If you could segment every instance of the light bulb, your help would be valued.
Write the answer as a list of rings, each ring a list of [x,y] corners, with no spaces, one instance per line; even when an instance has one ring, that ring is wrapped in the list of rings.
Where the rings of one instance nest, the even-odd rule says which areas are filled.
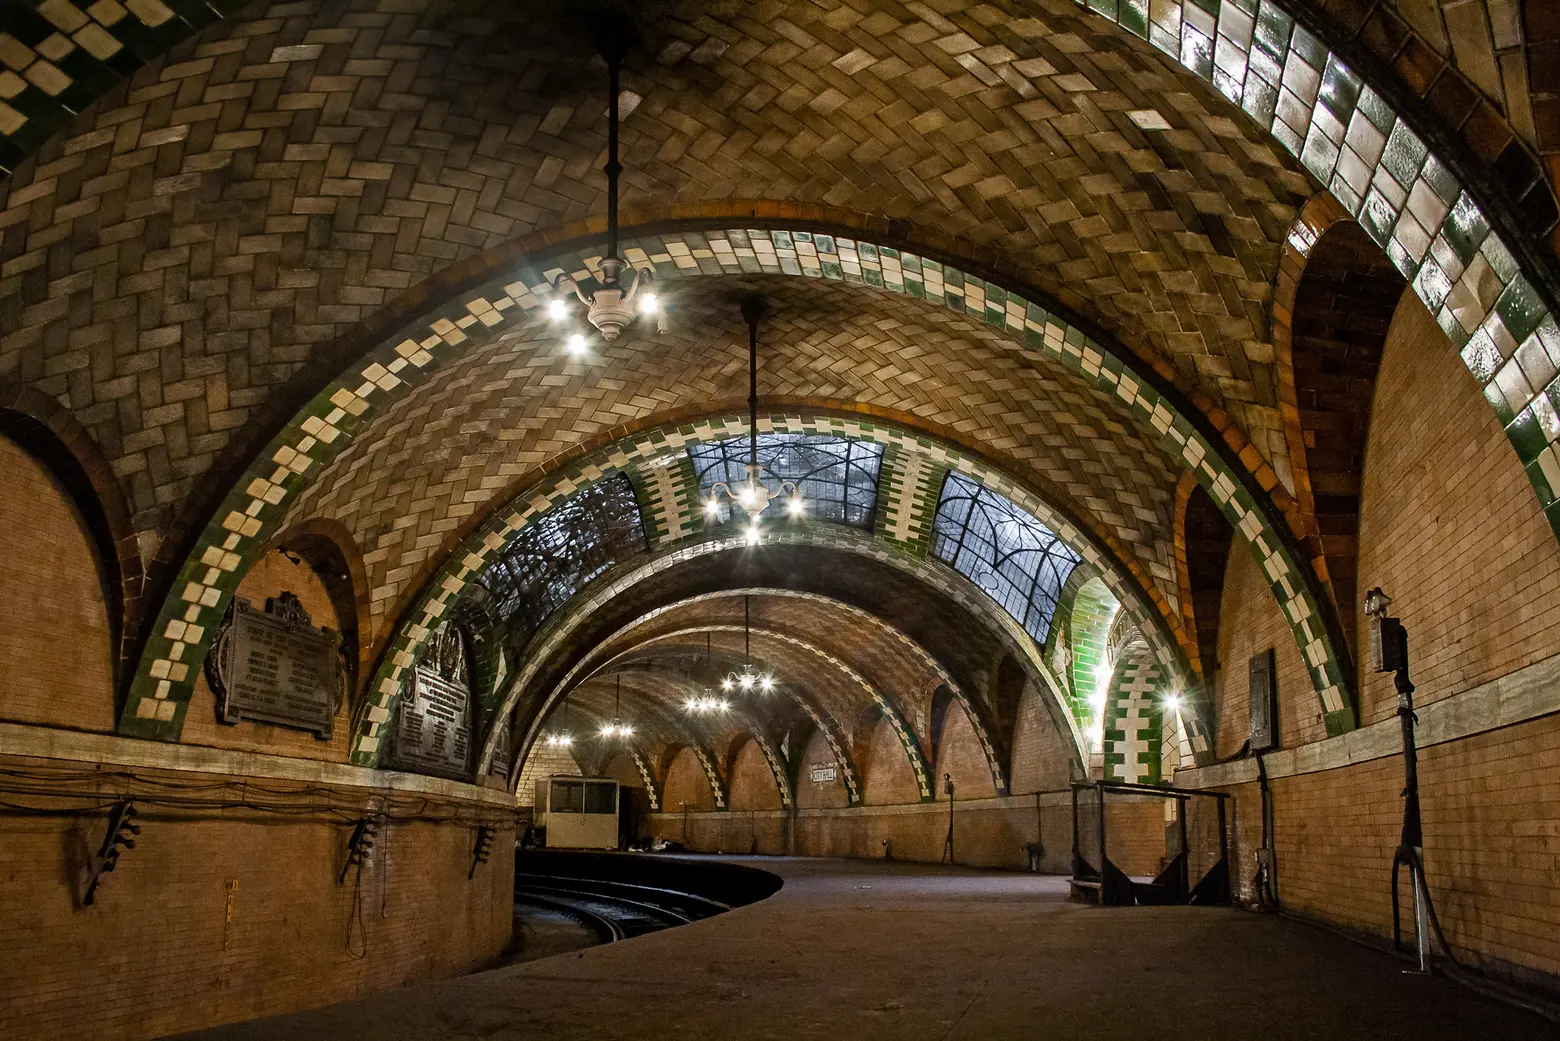
[[[746,541],[748,545],[758,545],[761,537],[761,530],[757,521],[754,521],[747,530],[746,537]]]
[[[548,316],[550,320],[555,322],[560,321],[567,317],[567,307],[562,299],[554,298],[549,303],[547,309]]]
[[[761,688],[765,693],[773,690],[774,682],[771,676],[766,675],[762,679],[760,684]]]
[[[649,315],[657,313],[659,305],[657,294],[650,292],[643,294],[640,298],[640,310],[642,314]]]
[[[618,729],[621,736],[626,737],[631,736],[634,732],[633,726],[625,724]]]
[[[569,336],[566,342],[566,348],[569,354],[576,357],[583,356],[586,350],[587,344],[586,337],[582,334],[577,333]]]
[[[1180,695],[1176,694],[1171,694],[1164,699],[1164,704],[1166,708],[1172,712],[1178,712],[1182,706],[1182,699]]]
[[[731,678],[727,676],[722,683],[722,689],[729,692],[733,689],[733,682]]]
[[[749,508],[753,506],[756,499],[756,494],[750,485],[742,491],[739,496],[739,502],[745,508]]]
[[[722,699],[716,703],[719,710],[724,712],[730,708],[728,700]]]
[[[753,687],[754,680],[753,675],[744,672],[740,680],[740,685],[743,690],[749,690]]]
[[[801,517],[804,513],[804,503],[800,496],[798,495],[790,497],[788,507],[788,511],[791,517]]]
[[[713,517],[719,512],[719,501],[713,497],[705,502],[705,511],[707,515]]]

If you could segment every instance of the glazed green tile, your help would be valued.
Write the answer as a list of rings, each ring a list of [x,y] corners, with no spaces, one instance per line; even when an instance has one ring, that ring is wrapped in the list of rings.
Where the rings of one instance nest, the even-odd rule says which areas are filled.
[[[1088,7],[1094,11],[1114,21],[1118,16],[1118,9],[1117,0],[1087,0]]]
[[[1504,394],[1493,380],[1484,386],[1483,391],[1484,397],[1496,414],[1503,426],[1513,422],[1514,414]]]
[[[1414,280],[1414,288],[1421,301],[1433,312],[1442,306],[1453,285],[1433,256],[1423,262]]]
[[[1549,442],[1542,425],[1531,406],[1514,417],[1506,426],[1506,432],[1521,461],[1525,464],[1533,462],[1545,449]]]
[[[1489,224],[1468,193],[1464,190],[1453,205],[1441,229],[1441,233],[1464,264],[1469,263],[1489,234]]]
[[[1242,105],[1243,110],[1254,120],[1263,126],[1271,125],[1276,108],[1279,92],[1277,87],[1256,76],[1248,75]]]
[[[1122,27],[1142,39],[1148,39],[1149,15],[1149,7],[1148,0],[1119,0],[1117,18]]]
[[[1263,0],[1258,11],[1255,29],[1255,39],[1258,44],[1272,54],[1281,58],[1286,54],[1293,31],[1294,25],[1293,18],[1276,5],[1268,0]]]
[[[1336,60],[1336,56],[1330,56],[1323,74],[1319,99],[1339,118],[1340,122],[1347,123],[1358,102],[1362,86],[1361,79]]]
[[[1483,385],[1491,382],[1503,361],[1499,351],[1487,333],[1480,329],[1469,339],[1460,352],[1466,366],[1477,382]]]
[[[1428,149],[1422,141],[1408,129],[1407,125],[1399,119],[1389,136],[1380,162],[1400,185],[1411,186],[1418,175],[1428,154]]]
[[[1390,239],[1390,232],[1397,219],[1397,214],[1389,202],[1379,190],[1372,188],[1359,215],[1359,223],[1377,244],[1384,248]]]
[[[1537,328],[1547,312],[1536,290],[1523,278],[1519,276],[1512,280],[1496,302],[1496,310],[1511,336],[1519,342],[1526,340]]]

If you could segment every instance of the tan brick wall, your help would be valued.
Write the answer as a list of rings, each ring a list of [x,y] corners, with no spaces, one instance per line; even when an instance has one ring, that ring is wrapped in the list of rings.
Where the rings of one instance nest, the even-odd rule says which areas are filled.
[[[1359,569],[1361,590],[1381,585],[1394,600],[1392,611],[1408,628],[1417,701],[1427,704],[1560,652],[1560,630],[1552,622],[1560,606],[1560,551],[1517,455],[1456,351],[1412,292],[1405,292],[1390,326],[1379,375],[1364,472]],[[1393,715],[1396,700],[1390,675],[1372,673],[1362,661],[1362,722],[1369,723]],[[1361,627],[1358,645],[1368,647],[1367,630]]]
[[[1070,736],[1053,725],[1045,700],[1051,696],[1027,687],[1020,701],[1009,770],[1010,792],[1017,794],[1064,789],[1070,781],[1068,769]]]
[[[561,748],[549,748],[540,739],[524,764],[516,791],[517,805],[527,807],[534,806],[537,781],[553,775],[579,776],[582,772],[571,751]]]
[[[323,742],[309,732],[249,721],[227,724],[218,721],[216,700],[203,669],[198,672],[180,743],[265,752],[293,757],[346,762],[351,739],[350,708],[345,698],[336,713],[331,740]],[[341,625],[324,584],[305,561],[295,563],[280,551],[271,551],[255,563],[242,579],[237,595],[249,601],[254,608],[264,610],[266,600],[286,591],[296,594],[315,626],[328,627],[339,634]]]
[[[690,811],[714,810],[714,801],[707,775],[693,750],[686,747],[679,751],[667,772],[661,806],[669,813],[680,812],[685,804]]]
[[[44,466],[8,439],[0,435],[0,664],[0,719],[112,732],[115,722],[110,628],[96,556],[82,521],[64,489],[55,482]]]
[[[1279,701],[1279,739],[1285,749],[1326,737],[1319,701],[1292,632],[1259,566],[1248,547],[1238,540],[1231,547],[1221,600],[1218,657],[1222,667],[1217,676],[1215,702],[1217,706],[1216,756],[1222,758],[1235,754],[1249,737],[1249,659],[1270,647],[1276,650],[1276,679]]]
[[[903,746],[888,719],[882,718],[871,727],[865,754],[857,753],[857,765],[863,775],[863,802],[869,805],[880,805],[919,802],[919,792],[914,772]]]
[[[833,753],[823,735],[815,731],[804,749],[796,780],[796,801],[799,809],[844,808],[848,803],[848,794],[844,781],[844,774],[837,764]],[[811,774],[813,766],[835,766],[835,779],[831,781],[812,781]]]
[[[781,798],[773,773],[756,741],[750,740],[743,743],[731,768],[731,773],[728,779],[729,793],[728,802],[731,810],[771,810],[781,808]]]
[[[492,859],[467,882],[474,831],[464,824],[400,823],[382,831],[359,891],[351,878],[337,885],[351,822],[307,822],[235,810],[172,821],[145,804],[138,847],[123,854],[90,907],[77,906],[86,855],[102,840],[103,818],[7,817],[0,838],[0,1038],[140,1039],[326,1004],[383,989],[479,969],[501,952],[510,934],[514,831],[505,828],[494,843]],[[364,791],[335,790],[331,800],[362,806]],[[228,777],[184,774],[172,780],[212,784]],[[0,761],[7,768],[42,764],[8,757]],[[49,768],[96,766],[49,761]],[[227,894],[233,884],[231,922]]]
[[[933,763],[937,791],[941,797],[944,773],[951,775],[955,787],[956,799],[975,799],[991,797],[997,794],[988,761],[967,715],[961,706],[955,703],[948,707],[945,720]]]
[[[1560,717],[1551,717],[1420,750],[1420,776],[1426,864],[1432,894],[1442,925],[1461,958],[1484,959],[1554,975],[1560,970],[1560,889],[1555,883],[1559,866],[1553,835],[1560,808]],[[1389,757],[1356,766],[1275,781],[1280,894],[1286,906],[1380,935],[1391,934],[1390,863],[1401,833],[1402,758]]]

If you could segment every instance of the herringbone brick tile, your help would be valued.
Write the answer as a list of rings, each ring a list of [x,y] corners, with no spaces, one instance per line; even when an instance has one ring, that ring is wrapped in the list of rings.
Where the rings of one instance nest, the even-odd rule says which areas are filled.
[[[600,74],[491,16],[447,18],[417,0],[273,3],[212,27],[164,61],[145,67],[46,146],[5,185],[0,229],[0,374],[33,383],[75,409],[113,460],[145,529],[157,526],[203,477],[237,428],[323,345],[447,264],[523,233],[602,211]],[[1232,413],[1271,458],[1283,454],[1264,313],[1283,233],[1309,188],[1298,167],[1233,119],[1161,57],[1091,20],[1067,0],[933,6],[825,0],[802,4],[728,4],[667,21],[653,57],[631,67],[625,83],[642,101],[624,122],[626,206],[764,198],[840,206],[907,220],[1007,259],[1054,295],[1129,343],[1165,356]],[[1173,129],[1152,134],[1137,129],[1128,112],[1157,107]]]

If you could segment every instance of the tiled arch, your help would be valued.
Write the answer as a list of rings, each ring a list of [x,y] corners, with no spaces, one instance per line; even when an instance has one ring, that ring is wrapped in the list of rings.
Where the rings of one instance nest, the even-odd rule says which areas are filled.
[[[682,451],[691,442],[719,440],[740,434],[746,428],[746,417],[721,416],[671,429],[653,429],[611,445],[574,464],[489,517],[454,550],[401,615],[379,667],[367,689],[354,760],[367,764],[378,761],[378,728],[388,719],[405,670],[416,659],[430,633],[467,585],[515,533],[570,494],[636,462]],[[1116,596],[1131,607],[1154,651],[1174,673],[1188,676],[1177,646],[1166,633],[1161,616],[1123,573],[1119,565],[1073,524],[1027,488],[990,466],[942,443],[896,425],[837,415],[760,417],[760,430],[822,432],[869,439],[936,457],[942,463],[1009,497],[1051,527],[1110,583]],[[1032,642],[1003,611],[995,611],[1010,624],[1015,644],[1028,648]],[[652,516],[665,512],[655,504],[645,504]],[[689,501],[680,508],[697,512],[699,504]],[[524,667],[512,682],[521,687]],[[533,658],[544,658],[542,651],[533,651]],[[927,492],[935,499],[938,489]]]
[[[1440,128],[1421,116],[1395,109],[1389,86],[1364,82],[1348,61],[1272,0],[1155,0],[1151,18],[1145,0],[1077,0],[1173,57],[1231,101],[1300,161],[1348,217],[1356,219],[1409,283],[1457,349],[1504,426],[1553,527],[1560,538],[1560,343],[1553,265],[1520,229],[1521,214],[1503,205],[1498,191],[1485,187],[1481,172],[1447,150],[1438,153]],[[1289,239],[1292,249],[1309,251],[1304,219]]]
[[[786,693],[821,733],[840,765],[851,806],[859,803],[861,790],[858,772],[841,724],[827,706],[811,695],[790,690]],[[587,678],[586,669],[595,672],[632,653],[637,648],[631,647],[599,662],[591,652],[574,665],[532,715],[525,734],[516,749],[514,769],[519,769],[540,736],[542,721],[559,700]],[[677,605],[669,605],[646,613],[603,639],[597,647],[609,646],[622,635],[664,614]],[[656,633],[655,639],[702,634],[713,630],[705,626],[668,633]],[[756,735],[760,729],[755,721],[750,730]]]
[[[1179,397],[1158,375],[1141,373],[1122,351],[1101,344],[1066,316],[1003,286],[928,257],[875,243],[798,229],[730,229],[666,233],[629,240],[624,255],[668,278],[695,274],[760,273],[846,281],[931,300],[966,313],[1009,335],[1026,352],[1058,363],[1119,401],[1123,409],[1170,454],[1195,472],[1257,555],[1295,628],[1331,729],[1342,732],[1354,725],[1346,657],[1314,582],[1283,528],[1269,521],[1270,502],[1246,467],[1262,468],[1254,449],[1245,463],[1229,452],[1229,431],[1221,438],[1199,417],[1180,411]],[[191,677],[241,571],[290,503],[385,405],[425,378],[427,370],[456,354],[470,338],[511,324],[541,305],[549,282],[541,267],[548,263],[588,279],[597,256],[584,249],[533,260],[458,295],[444,306],[402,330],[403,339],[382,345],[314,395],[256,457],[222,503],[187,557],[151,629],[120,725],[123,732],[166,738],[176,737]],[[1152,592],[1165,619],[1175,617],[1162,593]]]

